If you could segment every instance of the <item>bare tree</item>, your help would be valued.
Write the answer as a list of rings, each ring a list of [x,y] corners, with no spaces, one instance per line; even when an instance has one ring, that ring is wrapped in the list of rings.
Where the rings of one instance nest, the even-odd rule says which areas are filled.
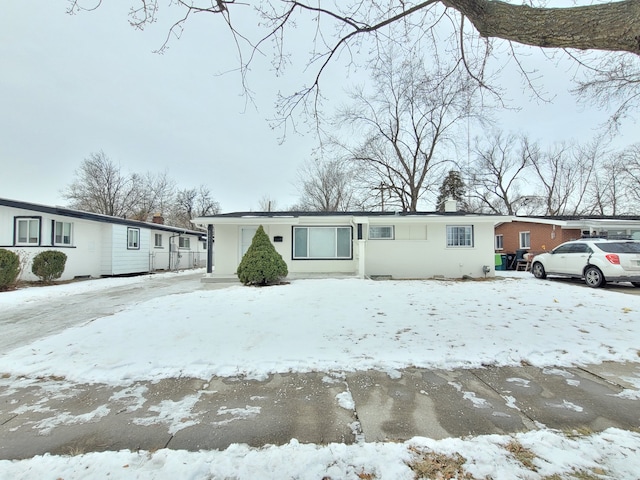
[[[586,213],[593,215],[618,215],[628,210],[629,205],[626,199],[625,191],[628,184],[623,155],[617,153],[610,156],[595,168],[590,184],[587,198]]]
[[[431,59],[430,72],[424,62],[414,51],[405,57],[390,49],[383,53],[373,73],[373,86],[370,92],[361,86],[351,93],[352,106],[341,110],[337,117],[337,125],[342,133],[347,125],[356,133],[364,136],[364,140],[353,145],[352,141],[337,140],[336,144],[341,146],[358,171],[362,182],[373,188],[382,185],[390,197],[388,205],[406,211],[416,211],[421,199],[435,200],[436,190],[444,175],[445,164],[451,161],[449,152],[455,149],[455,139],[463,120],[481,115],[479,103],[474,102],[476,91],[467,76],[461,74],[458,66],[441,65],[436,58]]]
[[[505,135],[501,132],[495,132],[485,139],[476,139],[475,153],[476,159],[469,173],[470,209],[492,213],[516,215],[522,207],[527,212],[531,207],[532,198],[520,188],[526,184],[526,174],[532,163],[532,156],[536,155],[537,145],[533,144],[524,136],[519,138],[514,135]]]
[[[298,171],[298,189],[300,198],[296,208],[306,211],[322,211],[326,212],[347,211],[357,208],[360,203],[356,198],[356,187],[353,182],[354,174],[346,162],[336,159],[330,160],[309,160]]]
[[[278,207],[277,200],[271,197],[267,194],[264,194],[260,199],[258,205],[259,210],[263,212],[269,212],[276,211]]]
[[[220,212],[220,206],[218,202],[213,199],[208,188],[202,185],[198,188],[184,189],[178,191],[176,195],[173,208],[170,213],[169,223],[174,226],[191,229],[195,226],[191,223],[191,219],[202,216],[214,215]]]
[[[62,191],[62,195],[69,201],[69,207],[81,210],[113,216],[124,217],[133,215],[140,200],[142,193],[143,180],[139,175],[133,174],[128,176],[122,173],[121,168],[108,158],[103,151],[92,154],[82,162],[75,174],[75,179],[66,189]]]
[[[620,155],[621,162],[623,166],[625,175],[625,195],[630,203],[630,213],[640,214],[640,143],[636,143],[623,151]]]
[[[602,151],[602,145],[598,139],[586,146],[570,145],[565,143],[557,144],[543,154],[531,156],[533,168],[536,173],[536,183],[541,187],[539,196],[543,199],[545,210],[544,215],[574,215],[582,213],[586,209],[585,198],[591,183],[596,163]]]
[[[392,2],[372,1],[310,3],[294,0],[274,0],[261,2],[253,9],[249,4],[232,0],[213,0],[189,1],[167,1],[174,7],[166,10],[173,23],[160,50],[166,48],[170,39],[179,38],[191,16],[209,13],[221,17],[231,35],[230,45],[236,49],[240,62],[239,68],[245,93],[249,93],[246,78],[252,61],[271,43],[275,50],[274,64],[277,75],[289,65],[288,34],[299,25],[311,22],[308,51],[309,55],[305,70],[311,74],[309,82],[281,100],[282,113],[288,115],[314,91],[316,102],[321,76],[331,62],[340,57],[354,58],[357,53],[369,51],[376,57],[376,48],[366,48],[371,45],[385,45],[392,41],[407,45],[426,38],[433,40],[434,51],[466,66],[470,75],[481,85],[490,88],[484,75],[488,59],[503,52],[520,66],[523,58],[515,56],[517,44],[574,52],[582,51],[619,52],[627,54],[625,62],[638,66],[640,51],[640,2],[633,0],[602,1],[578,0],[565,7],[546,8],[547,2],[535,0],[525,3],[494,0],[425,0]],[[158,0],[135,0],[130,10],[130,24],[140,30],[157,21],[160,10]],[[68,0],[70,13],[98,8],[102,0]],[[611,56],[600,57],[606,65],[580,60],[581,64],[596,71],[613,71],[605,67]],[[483,61],[473,64],[473,46],[481,46]],[[506,45],[507,49],[494,48],[493,42]],[[630,95],[636,95],[640,87],[636,84]],[[364,46],[365,39],[373,40]],[[243,21],[234,22],[239,16]],[[436,38],[441,44],[438,49]]]
[[[574,90],[584,102],[594,102],[601,107],[605,108],[614,107],[614,111],[608,122],[610,130],[616,131],[622,120],[631,115],[640,108],[640,62],[636,56],[620,53],[607,55],[597,54],[572,54],[583,67],[581,76],[576,79],[577,86]]]
[[[138,204],[135,207],[135,211],[133,217],[138,220],[145,221],[150,220],[153,215],[157,213],[163,216],[168,213],[175,197],[175,192],[176,186],[174,181],[168,177],[168,173],[166,172],[156,174],[149,172],[142,178],[142,182],[143,186]]]

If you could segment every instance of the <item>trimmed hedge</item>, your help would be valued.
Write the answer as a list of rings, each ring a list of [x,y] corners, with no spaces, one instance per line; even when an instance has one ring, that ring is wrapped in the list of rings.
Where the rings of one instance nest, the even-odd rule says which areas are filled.
[[[65,268],[67,256],[62,252],[50,250],[48,251],[44,251],[35,256],[32,263],[32,273],[38,277],[43,283],[50,283],[54,280],[60,278]]]
[[[237,274],[240,281],[245,285],[267,285],[277,282],[282,278],[287,276],[288,270],[286,263],[271,243],[262,226],[260,226],[256,232],[252,241],[251,245],[243,257],[237,270]]]
[[[0,249],[0,290],[5,289],[15,283],[16,280],[20,272],[20,257],[15,253],[5,249]]]

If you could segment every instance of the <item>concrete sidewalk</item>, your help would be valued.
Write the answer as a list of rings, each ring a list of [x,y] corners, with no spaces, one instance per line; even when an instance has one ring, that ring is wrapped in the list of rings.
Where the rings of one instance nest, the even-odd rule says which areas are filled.
[[[187,378],[169,379],[155,383],[139,382],[126,386],[74,384],[58,378],[0,378],[0,459],[20,459],[42,454],[72,454],[111,450],[153,450],[163,448],[196,450],[223,449],[233,443],[245,443],[252,446],[287,443],[291,439],[320,444],[407,440],[415,435],[436,438],[509,433],[545,427],[562,430],[599,431],[612,427],[640,430],[640,363],[605,363],[600,365],[568,368],[500,367],[449,371],[412,368],[393,372],[304,373],[276,374],[263,381],[234,378],[215,378],[208,381]]]

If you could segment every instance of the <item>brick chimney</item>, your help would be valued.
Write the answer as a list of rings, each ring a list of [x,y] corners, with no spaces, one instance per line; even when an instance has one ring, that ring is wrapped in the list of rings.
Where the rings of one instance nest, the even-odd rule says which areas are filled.
[[[164,225],[164,217],[159,213],[155,213],[152,218],[152,223],[158,224],[160,225]]]

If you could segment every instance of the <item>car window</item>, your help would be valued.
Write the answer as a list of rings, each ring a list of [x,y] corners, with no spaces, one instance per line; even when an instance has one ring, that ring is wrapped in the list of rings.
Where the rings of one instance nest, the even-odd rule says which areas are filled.
[[[597,248],[605,252],[610,253],[640,253],[640,242],[608,242],[604,243],[599,243],[595,244]]]
[[[557,248],[553,250],[553,253],[558,254],[568,253],[571,252],[573,245],[571,244],[564,244],[566,245],[561,245],[557,247]]]
[[[591,249],[590,248],[587,244],[583,243],[577,243],[572,245],[571,253],[591,253]]]

